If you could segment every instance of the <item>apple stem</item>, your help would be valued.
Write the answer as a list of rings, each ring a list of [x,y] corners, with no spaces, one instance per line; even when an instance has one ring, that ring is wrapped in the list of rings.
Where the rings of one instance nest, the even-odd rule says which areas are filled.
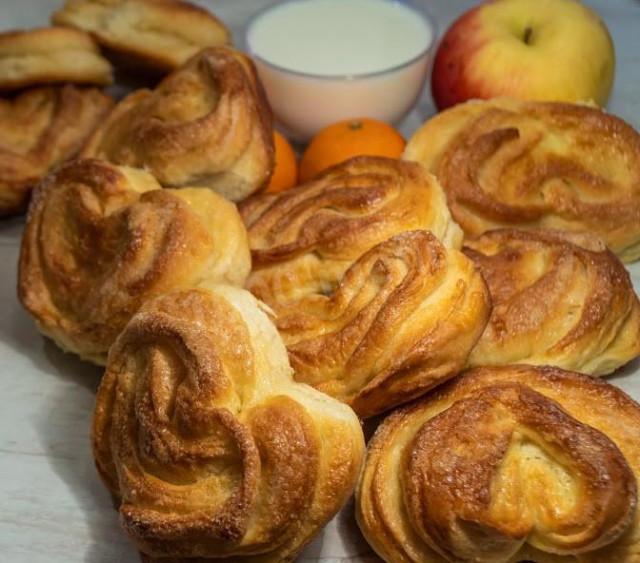
[[[524,35],[523,40],[526,45],[530,45],[530,40],[533,32],[533,28],[531,26],[527,26],[524,31]]]

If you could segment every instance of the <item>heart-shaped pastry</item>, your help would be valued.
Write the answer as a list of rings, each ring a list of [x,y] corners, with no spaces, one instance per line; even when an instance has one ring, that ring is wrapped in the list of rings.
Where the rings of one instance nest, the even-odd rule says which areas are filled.
[[[175,288],[191,287],[206,279],[242,285],[250,269],[250,257],[246,232],[234,204],[204,188],[163,189],[150,174],[141,170],[116,166],[99,160],[81,160],[64,165],[39,185],[35,192],[22,242],[19,270],[19,296],[24,306],[37,322],[39,329],[63,348],[98,363],[104,363],[108,349],[135,311],[149,298]]]
[[[358,490],[357,515],[361,529],[378,554],[387,561],[446,562],[507,562],[527,560],[543,563],[578,560],[582,562],[631,561],[640,544],[640,519],[637,512],[637,479],[640,469],[640,406],[614,386],[586,376],[550,367],[505,366],[478,368],[464,374],[410,406],[398,410],[381,425],[372,439]]]
[[[122,526],[147,561],[207,561],[214,558],[231,558],[235,561],[290,561],[339,510],[353,491],[364,453],[364,440],[359,421],[351,409],[318,391],[293,381],[284,346],[260,303],[249,293],[236,287],[208,285],[197,288],[167,293],[147,302],[129,323],[110,351],[107,369],[98,393],[93,425],[93,439],[95,462],[107,486],[121,500],[120,515]]]

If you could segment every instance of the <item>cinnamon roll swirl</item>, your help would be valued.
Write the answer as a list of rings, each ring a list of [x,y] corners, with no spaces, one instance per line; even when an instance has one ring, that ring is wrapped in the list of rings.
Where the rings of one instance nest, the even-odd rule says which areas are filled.
[[[120,499],[120,522],[147,562],[202,562],[222,558],[231,561],[289,562],[341,507],[353,490],[362,461],[364,440],[358,419],[348,407],[307,386],[293,382],[285,348],[259,302],[246,291],[229,286],[211,286],[172,292],[148,301],[131,320],[110,351],[108,365],[97,396],[93,425],[93,448],[96,465],[108,488]]]
[[[148,298],[175,288],[191,287],[205,280],[217,280],[242,285],[250,269],[250,257],[246,232],[234,205],[209,190],[200,188],[162,189],[151,175],[141,170],[115,166],[102,161],[88,160],[68,163],[49,176],[36,188],[22,241],[18,285],[20,299],[43,333],[53,339],[60,347],[100,364],[104,363],[108,349],[131,317]]]
[[[94,88],[85,89],[70,85],[57,87],[53,86],[33,88],[9,98],[0,99],[0,217],[17,214],[26,210],[31,190],[53,168],[77,154],[103,118],[113,106],[114,102],[109,96]]]
[[[640,352],[640,304],[632,286],[629,274],[618,258],[594,235],[545,230],[531,232],[505,229],[487,232],[479,237],[466,240],[464,251],[478,266],[487,283],[492,297],[493,307],[489,324],[468,359],[471,366],[517,363],[549,364],[597,376],[607,374],[636,357]]]
[[[274,151],[271,113],[253,65],[249,58],[230,47],[216,47],[202,50],[165,79],[154,91],[140,90],[131,94],[120,103],[90,141],[83,152],[83,156],[103,159],[116,164],[142,168],[150,171],[164,187],[198,186],[209,187],[229,199],[238,201],[267,185],[274,167]]]
[[[573,231],[589,231],[599,235],[624,262],[640,259],[640,134],[622,120],[594,107],[566,103],[521,102],[499,99],[462,104],[440,114],[423,125],[408,143],[403,158],[420,162],[437,175],[446,193],[452,215],[467,235],[475,236],[492,229],[506,227],[526,229],[551,228]]]
[[[313,294],[282,304],[274,304],[275,322],[286,345],[296,380],[314,385],[318,389],[349,404],[360,417],[369,417],[416,397],[456,374],[464,367],[470,351],[484,329],[489,316],[489,297],[484,281],[471,261],[457,251],[445,249],[429,231],[411,231],[399,234],[369,250],[349,268],[333,292],[327,295]]]
[[[153,72],[169,73],[203,48],[232,43],[230,31],[218,18],[205,9],[182,0],[66,0],[63,7],[52,15],[53,23],[83,30],[90,33],[118,63],[137,69],[147,69]]]
[[[270,306],[282,304],[311,295],[332,293],[348,268],[367,251],[396,234],[411,230],[430,230],[448,248],[460,248],[462,233],[449,214],[443,192],[434,177],[418,164],[378,157],[357,157],[331,168],[316,179],[280,194],[258,196],[241,203],[240,211],[248,228],[253,261],[252,272],[246,287]]]
[[[640,551],[640,521],[637,508],[637,480],[640,470],[640,406],[613,385],[583,375],[551,367],[507,366],[479,368],[468,372],[413,404],[395,412],[380,426],[371,441],[357,493],[357,518],[366,538],[384,560],[396,562],[500,562],[533,561],[537,563],[635,561]]]

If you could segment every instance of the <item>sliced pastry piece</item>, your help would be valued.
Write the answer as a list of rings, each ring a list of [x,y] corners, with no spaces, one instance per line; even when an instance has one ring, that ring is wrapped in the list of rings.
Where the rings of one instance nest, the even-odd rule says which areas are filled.
[[[364,454],[364,439],[358,419],[350,408],[310,387],[293,381],[284,346],[261,304],[247,291],[227,286],[209,285],[171,292],[148,301],[131,320],[110,351],[108,365],[97,396],[92,431],[94,459],[107,488],[120,500],[120,522],[146,562],[199,563],[217,560],[273,563],[293,560],[297,554],[341,508],[353,491]]]
[[[616,255],[608,249],[600,238],[591,234],[549,230],[528,231],[504,229],[485,233],[479,237],[465,240],[464,252],[476,263],[488,284],[493,304],[493,308],[488,326],[470,356],[469,363],[473,366],[520,363],[553,365],[597,376],[608,374],[640,354],[640,305],[627,271]]]
[[[165,187],[196,185],[210,188],[231,200],[238,201],[267,185],[274,167],[274,152],[271,113],[253,64],[248,57],[230,47],[218,47],[203,50],[162,81],[155,90],[140,90],[131,94],[120,103],[87,145],[83,156],[103,159],[115,163],[149,170]]]
[[[278,195],[261,195],[248,199],[239,207],[249,231],[253,263],[247,286],[254,294],[271,306],[318,294],[332,294],[344,274],[359,257],[378,244],[399,233],[412,230],[429,230],[448,248],[459,248],[462,242],[462,233],[450,216],[444,195],[436,179],[418,164],[379,157],[357,157],[331,168],[314,180]]]
[[[553,367],[503,366],[472,369],[411,405],[398,410],[381,424],[371,441],[357,492],[357,520],[367,540],[385,561],[427,563],[465,562],[510,563],[524,561],[539,563],[591,563],[636,561],[640,550],[640,519],[637,507],[637,480],[640,473],[640,406],[619,389],[603,381]]]
[[[456,250],[446,249],[429,231],[409,231],[397,235],[369,250],[350,267],[334,289],[326,294],[313,293],[292,301],[274,304],[275,322],[287,347],[296,380],[311,384],[320,390],[347,403],[364,419],[414,398],[459,373],[465,365],[470,351],[483,331],[489,317],[489,296],[485,283],[472,261]]]
[[[475,236],[492,229],[510,227],[530,230],[543,227],[577,231],[589,231],[598,234],[624,262],[640,259],[640,134],[622,120],[599,109],[585,105],[547,102],[519,102],[503,99],[485,101],[473,101],[453,107],[425,123],[408,142],[403,158],[420,162],[438,177],[446,194],[452,215],[467,235]]]
[[[68,83],[103,86],[110,85],[113,81],[111,64],[100,53],[100,49],[90,36],[82,31],[68,28],[50,27],[24,31],[20,30],[0,33],[0,91],[10,91],[43,84]]]
[[[96,160],[79,160],[64,165],[42,182],[35,191],[22,241],[19,269],[18,289],[21,302],[37,323],[39,329],[64,349],[100,364],[105,362],[108,349],[131,317],[148,298],[175,288],[192,287],[204,280],[215,280],[242,285],[250,269],[250,256],[246,232],[234,204],[204,188],[163,189],[149,173]]]
[[[109,55],[113,55],[115,62],[137,69],[145,68],[157,72],[168,72],[178,67],[202,48],[227,44],[231,43],[231,35],[227,27],[209,11],[188,2],[177,0],[67,0],[62,8],[52,15],[52,23],[80,29],[92,34],[101,45],[106,48]]]
[[[10,97],[0,99],[0,217],[20,213],[26,209],[31,189],[53,168],[77,154],[89,137],[113,106],[115,101],[96,88],[80,88],[72,85],[36,87]]]

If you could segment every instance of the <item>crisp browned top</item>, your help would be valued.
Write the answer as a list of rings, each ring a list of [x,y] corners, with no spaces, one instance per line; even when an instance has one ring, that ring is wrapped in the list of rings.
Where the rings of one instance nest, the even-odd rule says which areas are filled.
[[[173,288],[189,287],[209,278],[242,284],[251,266],[246,233],[234,205],[206,189],[162,190],[151,175],[140,170],[114,166],[103,161],[85,160],[66,164],[40,184],[35,192],[22,242],[19,270],[19,295],[23,304],[38,323],[40,329],[62,347],[103,364],[108,349],[133,313],[150,297]]]
[[[274,154],[271,114],[252,62],[240,52],[228,47],[204,49],[166,78],[154,91],[140,90],[131,94],[122,101],[91,140],[82,156],[101,158],[117,164],[143,168],[153,173],[162,185],[172,187],[195,185],[209,187],[230,199],[237,201],[266,186],[273,170]]]
[[[123,527],[146,558],[238,557],[263,561],[289,561],[341,507],[354,487],[365,447],[359,420],[349,408],[308,387],[293,382],[285,350],[273,325],[249,292],[223,285],[167,293],[146,303],[133,318],[110,351],[107,370],[98,392],[93,427],[93,445],[96,464],[108,488],[121,499],[120,514]]]
[[[437,175],[446,193],[453,217],[469,236],[500,227],[535,228],[544,227],[597,233],[625,262],[640,259],[640,135],[623,121],[599,109],[583,105],[555,103],[529,103],[506,100],[492,100],[462,104],[440,114],[418,130],[407,146],[404,158],[421,162]]]
[[[275,321],[287,347],[296,379],[309,384],[351,405],[362,418],[372,416],[417,396],[459,372],[465,365],[469,352],[483,331],[489,316],[489,296],[484,282],[472,262],[457,251],[446,249],[429,231],[409,231],[395,236],[371,249],[352,265],[339,282],[335,290],[325,295],[313,294],[282,304],[274,304]]]
[[[331,168],[317,179],[278,195],[257,196],[242,203],[240,211],[248,227],[254,268],[247,287],[270,306],[313,294],[332,292],[345,271],[363,254],[374,246],[401,232],[417,229],[429,230],[448,247],[460,248],[461,232],[450,216],[443,193],[434,177],[418,164],[377,157],[357,157]]]
[[[25,211],[31,189],[54,167],[76,154],[114,103],[110,97],[94,88],[83,89],[70,85],[59,87],[44,87],[28,90],[12,98],[0,99],[0,217]]]
[[[487,282],[493,303],[490,322],[468,361],[474,366],[512,363],[549,364],[594,375],[608,374],[640,354],[640,305],[625,267],[597,236],[548,230],[524,231],[506,229],[488,232],[478,238],[466,240],[464,251],[478,266]]]
[[[494,561],[499,562],[530,560],[542,563],[579,560],[586,563],[610,561],[635,561],[640,555],[640,521],[637,511],[637,480],[640,470],[640,406],[614,386],[582,375],[549,367],[507,366],[474,369],[410,406],[397,411],[380,426],[371,442],[359,486],[357,504],[359,524],[371,544],[385,560],[396,562]]]
[[[90,32],[100,44],[108,48],[111,53],[117,54],[127,63],[133,63],[132,68],[148,67],[152,70],[168,72],[176,68],[202,48],[232,43],[230,31],[222,22],[206,9],[182,0],[66,0],[63,7],[52,15],[52,23],[70,26]]]

